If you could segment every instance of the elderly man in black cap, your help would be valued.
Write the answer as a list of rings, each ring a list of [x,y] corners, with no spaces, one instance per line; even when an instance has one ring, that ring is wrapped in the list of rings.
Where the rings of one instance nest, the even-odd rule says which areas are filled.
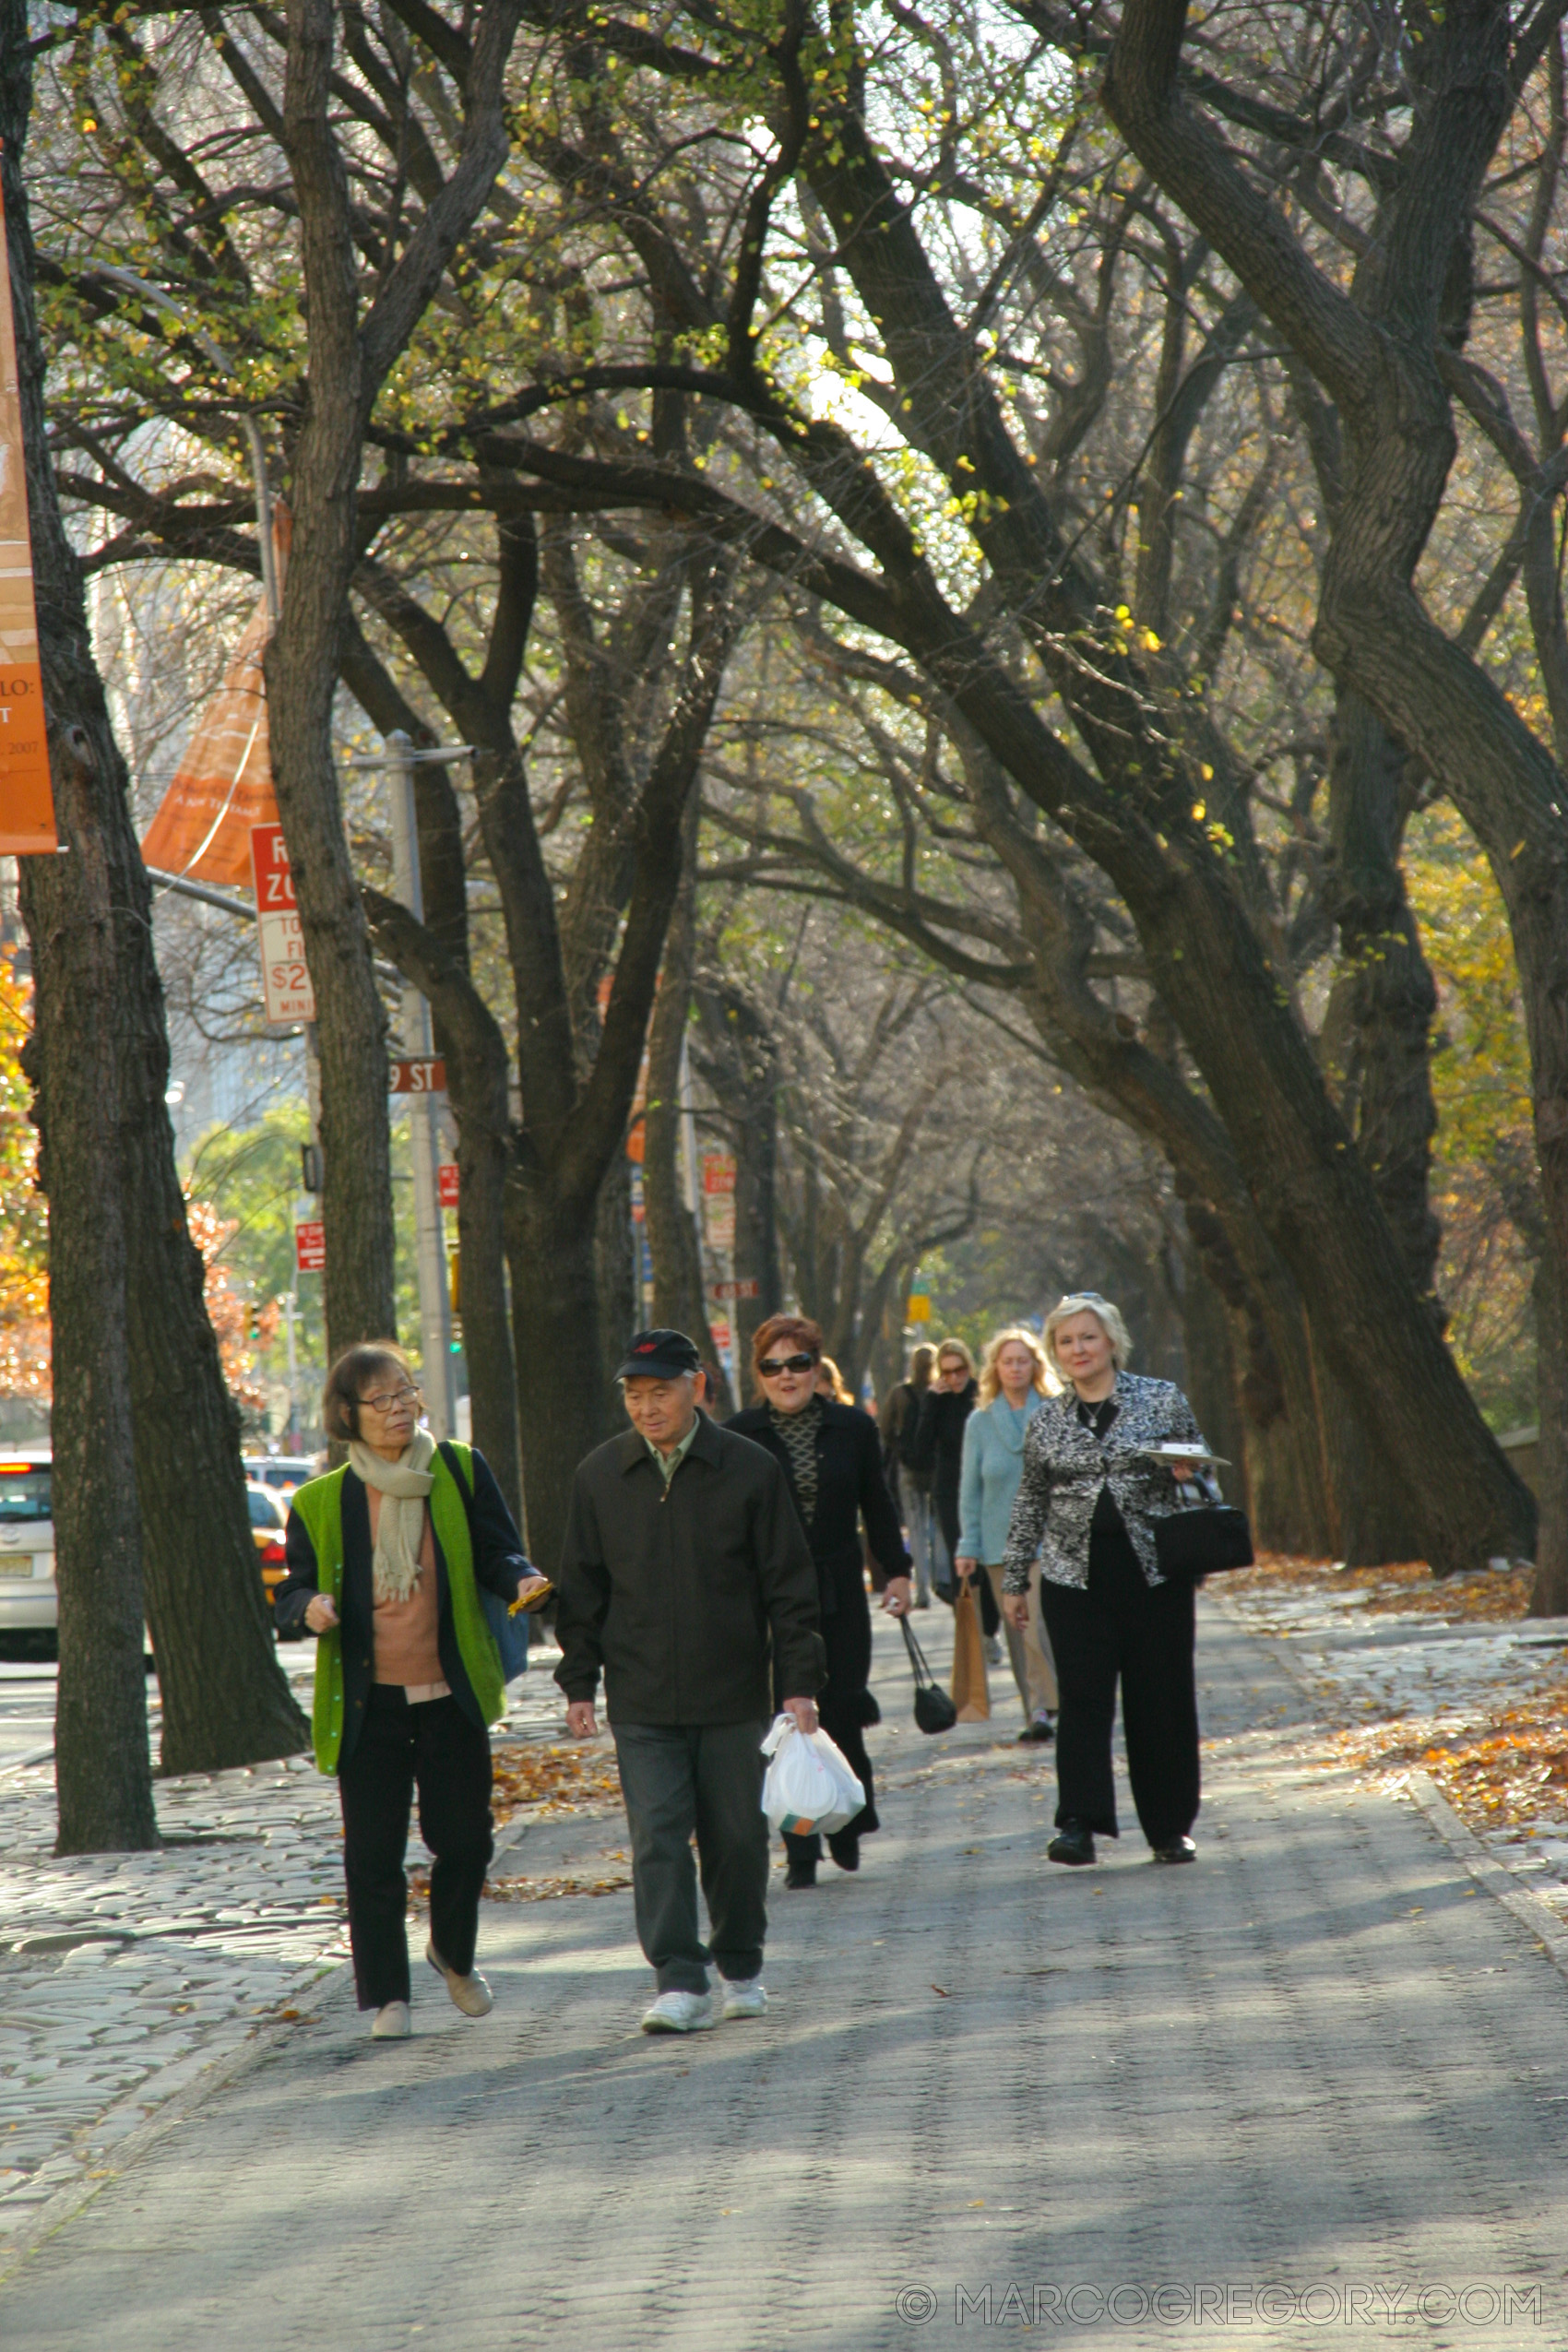
[[[802,1731],[816,1729],[815,1695],[826,1679],[814,1568],[782,1469],[767,1451],[699,1412],[706,1387],[697,1349],[683,1333],[659,1328],[636,1335],[618,1372],[631,1430],[588,1455],[576,1474],[560,1577],[557,1626],[564,1659],[556,1673],[575,1738],[598,1732],[594,1701],[601,1670],[632,1839],[634,1899],[639,1942],[658,1978],[657,1996],[641,2021],[645,2031],[683,2033],[715,2025],[707,1966],[718,1966],[724,2018],[756,2017],[767,2005],[762,1977],[769,1843],[760,1800],[773,1671]],[[700,1936],[691,1840],[695,1831],[709,1922],[707,1944]]]

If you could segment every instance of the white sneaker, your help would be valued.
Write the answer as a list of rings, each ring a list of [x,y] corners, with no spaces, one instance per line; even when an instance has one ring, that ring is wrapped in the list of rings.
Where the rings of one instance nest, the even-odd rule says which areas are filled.
[[[722,1987],[721,2016],[726,2020],[755,2017],[764,2013],[767,2006],[767,1995],[760,1976],[747,1980],[721,1979]]]
[[[682,2034],[712,2028],[716,2024],[711,1995],[707,1993],[699,1994],[677,1990],[659,1994],[643,2016],[641,2022],[642,2031],[649,2034],[671,2033]]]
[[[984,1650],[987,1660],[991,1665],[1001,1665],[1003,1654],[1000,1639],[993,1635],[985,1638]]]
[[[402,2001],[395,2001],[384,2005],[378,2012],[371,2028],[371,2038],[398,2039],[410,2037],[411,2028],[410,2003]]]
[[[471,2018],[483,2017],[493,2009],[493,1999],[485,1978],[475,1971],[464,1977],[452,1969],[440,1958],[432,1942],[427,1944],[426,1957],[429,1964],[445,1978],[451,2000],[461,2013]]]

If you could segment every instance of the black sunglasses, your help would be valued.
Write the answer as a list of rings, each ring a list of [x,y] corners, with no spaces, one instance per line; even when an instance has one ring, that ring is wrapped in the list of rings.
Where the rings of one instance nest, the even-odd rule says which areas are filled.
[[[782,1360],[765,1359],[758,1360],[757,1371],[763,1378],[771,1378],[785,1372],[801,1372],[813,1369],[817,1360],[812,1354],[802,1351]]]

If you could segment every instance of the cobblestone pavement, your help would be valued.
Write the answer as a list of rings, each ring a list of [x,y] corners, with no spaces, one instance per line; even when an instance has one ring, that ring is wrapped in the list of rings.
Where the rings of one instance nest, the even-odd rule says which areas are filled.
[[[1568,1619],[1526,1618],[1505,1622],[1451,1621],[1428,1610],[1364,1610],[1362,1593],[1270,1589],[1265,1586],[1244,1590],[1225,1586],[1216,1601],[1235,1621],[1278,1638],[1289,1668],[1333,1721],[1349,1729],[1398,1720],[1435,1740],[1463,1726],[1487,1726],[1489,1718],[1561,1683],[1568,1647]],[[1551,1808],[1494,1826],[1472,1817],[1471,1827],[1497,1863],[1568,1923],[1568,1829],[1556,1789],[1543,1792]],[[1396,1768],[1377,1775],[1384,1787],[1425,1778]]]
[[[157,1782],[155,1798],[165,1846],[155,1854],[55,1859],[52,1765],[8,1771],[0,1781],[0,2251],[64,2191],[104,2172],[116,2146],[208,2068],[232,2061],[266,2022],[293,2013],[344,1953],[340,1837],[335,1786],[301,1758],[239,1772]],[[558,1695],[541,1674],[512,1686],[507,1732],[559,1728]],[[303,1683],[314,1668],[314,1644],[283,1653],[291,1672]]]
[[[1463,1859],[1413,1808],[1303,1755],[1311,1707],[1269,1644],[1206,1600],[1201,1642],[1208,1787],[1195,1868],[1151,1868],[1134,1831],[1089,1871],[1044,1863],[1055,1788],[1048,1755],[1012,1747],[1013,1715],[931,1741],[913,1733],[891,1633],[877,1628],[886,1822],[858,1874],[775,1900],[767,2017],[685,2040],[643,2038],[635,2023],[647,1989],[624,1895],[487,1908],[481,1951],[499,2007],[475,2025],[421,1987],[410,2043],[370,2045],[340,1983],[259,2062],[164,2133],[0,2287],[0,2344],[63,2352],[104,2341],[125,2352],[387,2352],[433,2341],[450,2352],[562,2345],[572,2352],[766,2352],[793,2343],[849,2352],[1003,2338],[1084,2347],[1420,2345],[1503,2352],[1568,2344],[1568,1985],[1522,1921],[1479,1891]],[[524,1840],[529,1871],[601,1856],[619,1822],[549,1823]]]

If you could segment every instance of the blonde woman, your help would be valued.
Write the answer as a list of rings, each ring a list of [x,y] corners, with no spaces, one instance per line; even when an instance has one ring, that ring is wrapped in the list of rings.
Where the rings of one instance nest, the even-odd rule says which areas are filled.
[[[1149,1454],[1168,1441],[1203,1443],[1191,1405],[1173,1384],[1130,1373],[1128,1328],[1114,1304],[1091,1290],[1065,1296],[1046,1320],[1042,1336],[1048,1357],[1071,1385],[1040,1406],[1029,1424],[1004,1563],[1004,1607],[1020,1632],[1028,1619],[1030,1571],[1040,1557],[1039,1598],[1062,1688],[1057,1744],[1059,1802],[1049,1859],[1072,1866],[1094,1862],[1094,1833],[1117,1836],[1111,1742],[1119,1681],[1129,1776],[1138,1820],[1158,1863],[1190,1863],[1195,1849],[1189,1833],[1200,1804],[1199,1737],[1194,1673],[1194,1588],[1191,1580],[1161,1577],[1154,1537],[1154,1522],[1180,1506],[1173,1476]]]
[[[857,1400],[845,1383],[836,1362],[831,1357],[825,1355],[819,1359],[814,1384],[814,1393],[827,1401],[852,1408],[856,1406]]]
[[[1002,1615],[1002,1566],[1014,1504],[1022,1475],[1026,1432],[1037,1411],[1061,1384],[1051,1374],[1040,1338],[1026,1326],[1013,1325],[995,1335],[986,1349],[979,1382],[977,1408],[964,1426],[960,1490],[959,1547],[954,1567],[962,1577],[982,1572]],[[1039,1610],[1039,1562],[1030,1568],[1029,1610],[1025,1624],[1005,1623],[1009,1659],[1024,1711],[1023,1742],[1046,1743],[1054,1739],[1057,1691],[1055,1672]]]

